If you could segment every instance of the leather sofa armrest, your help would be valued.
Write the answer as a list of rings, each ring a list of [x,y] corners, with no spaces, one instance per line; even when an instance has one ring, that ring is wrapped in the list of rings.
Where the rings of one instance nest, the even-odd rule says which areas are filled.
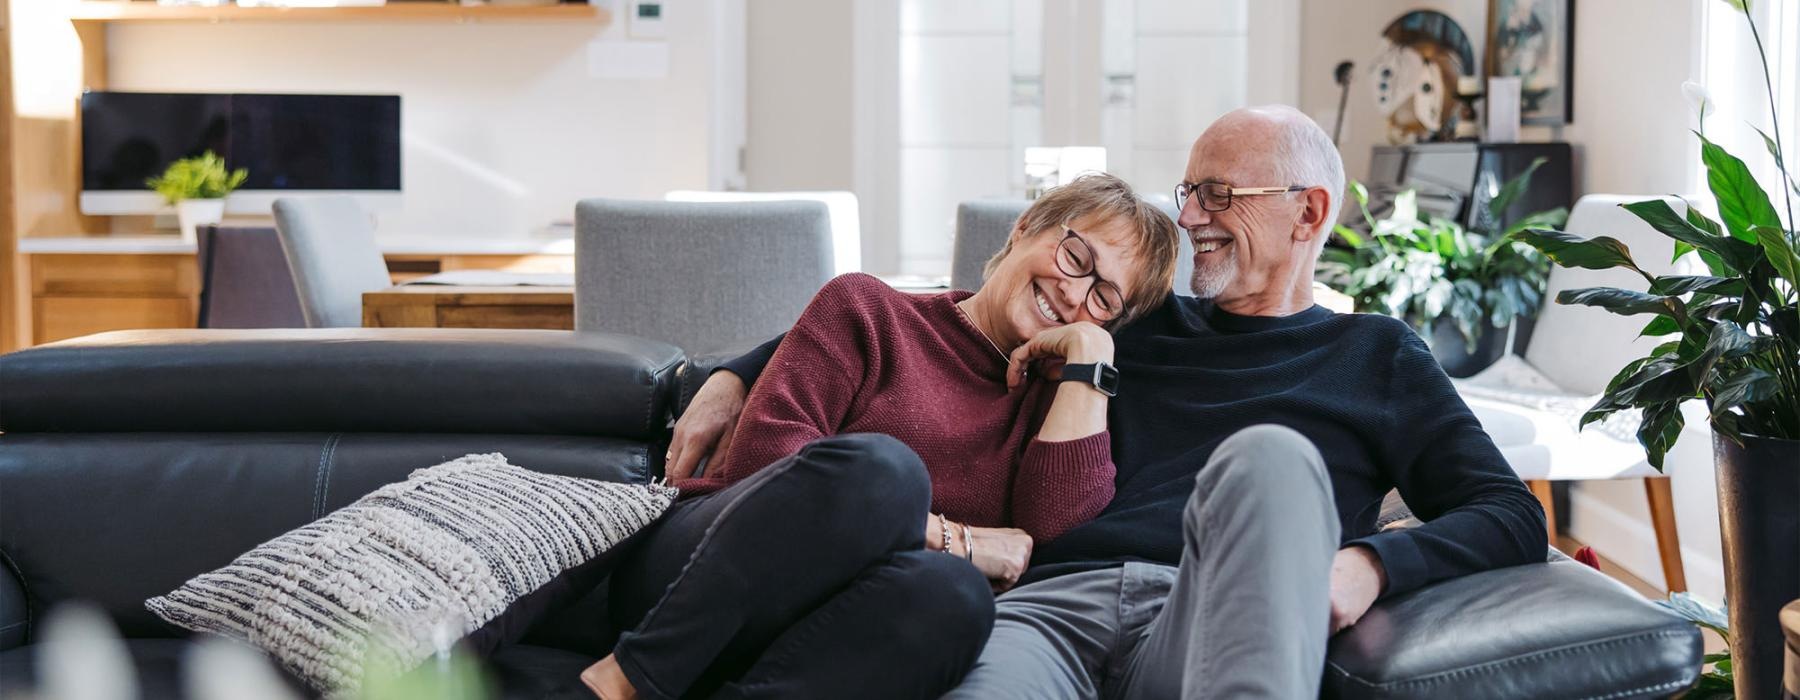
[[[1699,629],[1593,569],[1555,553],[1547,563],[1511,567],[1449,580],[1378,603],[1358,623],[1330,640],[1325,678],[1325,696],[1343,698],[1667,697],[1695,683],[1699,672],[1702,644]]]
[[[28,640],[30,621],[29,601],[22,582],[9,557],[0,551],[0,652],[24,645]]]
[[[681,351],[673,345],[620,334],[533,330],[359,329],[154,330],[118,331],[62,341],[0,356],[0,430],[12,433],[49,432],[357,432],[573,435],[654,441],[663,435]]]

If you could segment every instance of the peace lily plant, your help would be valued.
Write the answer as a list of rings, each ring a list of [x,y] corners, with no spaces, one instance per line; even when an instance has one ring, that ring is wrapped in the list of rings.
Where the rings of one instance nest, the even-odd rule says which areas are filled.
[[[1597,403],[1580,418],[1583,426],[1624,410],[1642,412],[1637,436],[1651,464],[1661,471],[1665,455],[1684,430],[1682,403],[1704,401],[1712,430],[1728,603],[1731,654],[1703,658],[1716,667],[1694,696],[1720,697],[1727,678],[1737,698],[1760,698],[1780,695],[1784,643],[1777,612],[1800,590],[1800,579],[1790,564],[1800,544],[1800,396],[1800,238],[1793,229],[1800,188],[1789,169],[1778,126],[1774,135],[1758,131],[1776,167],[1781,210],[1745,163],[1706,136],[1703,123],[1710,101],[1696,85],[1683,90],[1699,103],[1701,129],[1695,132],[1718,216],[1715,220],[1689,204],[1679,213],[1663,198],[1622,205],[1653,229],[1673,239],[1675,258],[1696,255],[1708,274],[1655,276],[1641,269],[1628,248],[1615,238],[1541,229],[1518,231],[1512,237],[1538,249],[1560,266],[1599,269],[1624,268],[1644,278],[1643,289],[1600,287],[1566,290],[1557,296],[1558,303],[1594,306],[1616,314],[1650,316],[1641,335],[1668,340],[1617,371]],[[1747,21],[1761,59],[1772,124],[1780,125],[1766,53],[1747,0],[1727,0]]]

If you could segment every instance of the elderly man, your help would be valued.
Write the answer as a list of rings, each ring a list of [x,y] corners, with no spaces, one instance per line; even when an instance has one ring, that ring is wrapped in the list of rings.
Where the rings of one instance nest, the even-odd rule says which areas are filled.
[[[978,663],[952,697],[988,698],[1148,697],[1317,697],[1328,636],[1356,622],[1376,600],[1448,578],[1504,566],[1543,561],[1547,547],[1542,509],[1507,465],[1419,338],[1394,318],[1333,312],[1312,302],[1313,268],[1339,211],[1345,182],[1340,156],[1317,124],[1290,107],[1240,109],[1219,119],[1195,142],[1178,195],[1181,226],[1194,240],[1193,297],[1173,295],[1161,309],[1117,333],[1118,394],[1109,407],[1117,471],[1115,499],[1099,517],[1037,547],[1024,580],[997,599],[998,623]],[[772,351],[772,343],[714,374],[677,430],[672,470],[690,470],[703,453],[720,448],[755,374]],[[1381,499],[1396,487],[1425,525],[1376,533]]]

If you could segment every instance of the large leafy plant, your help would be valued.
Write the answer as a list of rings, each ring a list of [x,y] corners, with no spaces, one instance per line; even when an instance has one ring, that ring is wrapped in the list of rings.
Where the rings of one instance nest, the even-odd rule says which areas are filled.
[[[178,160],[170,164],[162,175],[147,179],[146,184],[170,204],[191,199],[218,199],[224,197],[243,183],[247,176],[247,170],[241,168],[234,171],[228,171],[222,158],[209,149],[202,155]]]
[[[1370,214],[1365,186],[1353,182],[1351,188],[1368,228],[1367,235],[1340,224],[1335,231],[1347,247],[1330,247],[1322,254],[1317,278],[1352,298],[1357,312],[1378,313],[1403,319],[1415,327],[1423,338],[1431,339],[1433,327],[1443,319],[1451,321],[1471,348],[1487,326],[1503,328],[1518,318],[1531,318],[1541,306],[1550,262],[1531,247],[1506,238],[1508,234],[1531,227],[1561,226],[1567,215],[1563,209],[1529,215],[1496,233],[1468,230],[1453,221],[1419,215],[1414,191],[1404,191],[1395,197],[1391,213],[1379,220]],[[1543,162],[1540,158],[1523,173],[1504,184],[1487,206],[1492,220],[1499,221],[1507,208],[1528,188],[1532,172]]]
[[[1620,315],[1652,315],[1641,335],[1672,338],[1616,373],[1598,403],[1580,419],[1583,426],[1620,411],[1641,410],[1642,422],[1637,437],[1646,450],[1649,462],[1661,470],[1663,457],[1685,426],[1679,405],[1693,399],[1705,399],[1714,431],[1739,442],[1744,434],[1800,440],[1800,255],[1795,231],[1785,228],[1770,198],[1744,162],[1699,133],[1701,155],[1720,218],[1716,221],[1688,205],[1682,214],[1661,199],[1622,205],[1657,231],[1675,240],[1675,256],[1697,255],[1710,274],[1654,276],[1640,269],[1626,245],[1606,235],[1587,238],[1561,231],[1534,229],[1516,232],[1512,236],[1539,249],[1559,265],[1589,269],[1625,268],[1644,278],[1646,291],[1603,287],[1566,290],[1556,297],[1559,303],[1595,306]],[[1794,222],[1792,199],[1800,190],[1786,164],[1779,135],[1762,137],[1778,168],[1789,222]],[[1766,83],[1769,78],[1766,54],[1762,55]],[[1742,11],[1744,0],[1726,0]],[[1771,85],[1771,117],[1776,116]]]

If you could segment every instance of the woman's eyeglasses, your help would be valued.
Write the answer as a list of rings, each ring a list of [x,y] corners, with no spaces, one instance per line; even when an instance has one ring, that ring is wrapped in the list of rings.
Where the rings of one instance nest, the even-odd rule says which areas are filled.
[[[1059,242],[1056,259],[1059,270],[1064,274],[1073,278],[1089,277],[1093,279],[1086,301],[1089,314],[1102,322],[1116,319],[1125,310],[1125,299],[1119,288],[1099,276],[1094,265],[1095,255],[1092,246],[1071,228],[1065,227],[1066,236]]]

